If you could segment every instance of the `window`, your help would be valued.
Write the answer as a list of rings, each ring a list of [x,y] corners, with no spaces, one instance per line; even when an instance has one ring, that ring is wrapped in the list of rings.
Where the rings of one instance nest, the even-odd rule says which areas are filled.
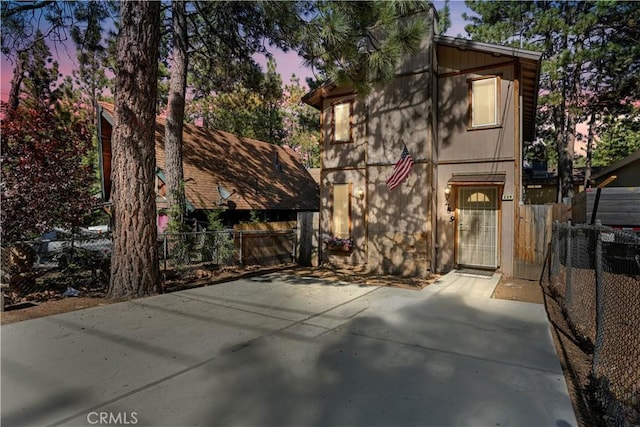
[[[351,142],[352,138],[351,120],[352,104],[351,102],[333,104],[333,143],[347,142]]]
[[[351,217],[351,184],[334,184],[332,188],[332,231],[333,237],[344,239],[350,237]]]
[[[499,119],[500,77],[491,77],[489,78],[476,79],[470,81],[470,127],[474,128],[492,126],[497,126],[500,124]]]

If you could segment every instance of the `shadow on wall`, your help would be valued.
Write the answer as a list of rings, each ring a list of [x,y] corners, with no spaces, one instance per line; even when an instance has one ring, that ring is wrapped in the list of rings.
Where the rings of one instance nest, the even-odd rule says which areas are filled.
[[[436,96],[430,92],[435,77],[426,74],[399,79],[371,98],[370,127],[370,158],[381,166],[372,166],[369,171],[368,196],[369,240],[369,269],[382,273],[402,275],[424,275],[431,266],[432,253],[430,233],[434,226],[431,222],[431,208],[433,180],[428,162],[433,161],[437,143],[434,119]],[[386,180],[393,170],[393,166],[399,159],[404,141],[415,163],[406,181],[392,191],[387,188]]]
[[[450,79],[441,79],[438,83],[437,110],[438,132],[438,139],[442,147],[448,147],[453,143],[452,136],[467,129],[468,115],[468,94],[467,90],[468,86],[466,79]],[[464,85],[465,90],[457,90],[456,85]]]

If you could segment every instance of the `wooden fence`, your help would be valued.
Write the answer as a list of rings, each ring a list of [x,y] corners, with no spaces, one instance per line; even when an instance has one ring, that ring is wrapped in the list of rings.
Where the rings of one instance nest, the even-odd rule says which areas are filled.
[[[240,224],[234,226],[234,245],[239,256],[238,260],[240,265],[270,265],[291,262],[296,259],[296,255],[295,251],[296,245],[295,241],[296,237],[294,230],[297,226],[296,221],[284,221],[282,222],[254,223]]]
[[[519,207],[518,216],[518,226],[516,244],[514,252],[514,277],[531,280],[539,280],[545,259],[547,248],[551,239],[553,222],[558,221],[564,222],[571,218],[571,205],[553,204],[545,205],[524,205]]]

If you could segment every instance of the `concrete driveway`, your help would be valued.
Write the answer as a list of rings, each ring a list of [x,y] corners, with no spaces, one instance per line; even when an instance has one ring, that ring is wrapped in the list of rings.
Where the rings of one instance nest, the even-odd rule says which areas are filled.
[[[453,272],[421,291],[342,284],[278,273],[1,326],[2,381],[1,418],[2,426],[41,425],[308,426],[566,426],[577,424],[554,347],[543,305],[489,299],[498,278],[467,277]]]

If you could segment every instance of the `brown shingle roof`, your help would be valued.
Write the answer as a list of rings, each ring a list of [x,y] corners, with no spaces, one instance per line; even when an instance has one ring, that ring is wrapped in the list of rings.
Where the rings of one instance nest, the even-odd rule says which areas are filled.
[[[217,186],[222,186],[228,190],[236,192],[228,199],[228,207],[240,210],[262,209],[279,210],[308,210],[317,211],[319,207],[319,187],[309,173],[292,152],[276,145],[248,138],[241,137],[225,132],[185,124],[183,134],[183,163],[186,197],[195,209],[213,209],[221,199]],[[156,117],[156,166],[163,170],[165,162],[164,135],[165,117]],[[114,123],[114,105],[100,102],[102,113],[110,117],[110,122]]]

